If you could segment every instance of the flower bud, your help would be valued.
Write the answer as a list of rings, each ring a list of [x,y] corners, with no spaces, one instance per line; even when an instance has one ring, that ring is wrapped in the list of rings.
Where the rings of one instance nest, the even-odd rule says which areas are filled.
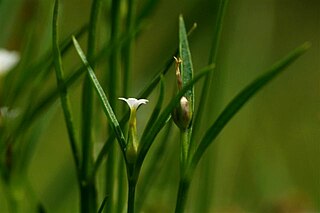
[[[189,102],[185,96],[183,96],[180,100],[180,105],[173,110],[172,115],[173,119],[175,123],[180,129],[185,130],[189,128],[192,121],[192,112],[190,109],[190,107]]]

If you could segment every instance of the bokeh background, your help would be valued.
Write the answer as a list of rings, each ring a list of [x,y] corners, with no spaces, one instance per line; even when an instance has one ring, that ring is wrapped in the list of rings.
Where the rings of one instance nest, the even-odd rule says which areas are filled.
[[[234,117],[206,153],[198,168],[193,181],[187,207],[190,212],[320,212],[320,41],[320,0],[230,0],[227,10],[223,29],[213,89],[210,93],[212,97],[210,107],[204,107],[206,114],[202,127],[203,131],[213,122],[217,115],[238,91],[269,68],[272,64],[297,46],[308,40],[312,43],[311,49],[260,92]],[[189,39],[195,72],[207,64],[217,9],[217,0],[195,0],[181,1],[161,0],[146,22],[135,43],[134,70],[130,93],[133,96],[148,82],[171,54],[178,43],[178,15],[183,13],[188,29],[195,21],[198,27]],[[76,212],[79,208],[79,198],[73,162],[61,110],[58,104],[48,124],[44,129],[33,156],[28,174],[35,196],[41,200],[48,212]],[[26,47],[27,35],[32,35],[37,44],[32,47],[34,54],[28,57],[32,62],[51,47],[51,21],[53,0],[1,0],[0,5],[0,46],[21,51]],[[143,203],[142,211],[147,212],[173,212],[178,182],[178,150],[179,146],[176,127],[171,128],[175,128],[165,146],[156,143],[149,154],[147,159],[164,147],[163,156],[155,172],[157,174],[151,183],[148,196],[139,198],[139,187],[137,193],[137,202]],[[91,0],[61,0],[63,10],[60,16],[61,38],[67,35],[89,21]],[[149,116],[156,99],[157,92],[150,97],[150,104],[139,110],[139,129],[143,129],[145,121]],[[76,113],[79,108],[80,83],[71,89],[72,102]],[[80,63],[73,52],[67,55],[64,61],[66,69]],[[167,77],[167,97],[171,98],[174,70]],[[0,212],[8,212],[4,194],[0,192]],[[101,38],[108,33],[101,27]],[[101,146],[103,141],[97,141],[97,151]],[[142,5],[147,1],[140,0],[137,5]],[[101,18],[108,18],[108,14],[103,13]],[[109,1],[105,0],[103,7],[107,7]],[[53,74],[52,79],[52,86],[56,82]],[[102,175],[97,182],[103,182]],[[200,87],[195,87],[198,95]]]

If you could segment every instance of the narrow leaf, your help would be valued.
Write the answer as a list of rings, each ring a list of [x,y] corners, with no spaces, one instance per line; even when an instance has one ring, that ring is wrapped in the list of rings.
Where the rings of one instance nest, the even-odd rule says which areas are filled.
[[[182,15],[180,15],[179,20],[179,50],[181,61],[182,59],[181,70],[182,84],[183,86],[193,79],[193,68],[190,49],[189,50],[189,45],[187,37],[187,34],[184,22]],[[194,107],[194,88],[192,87],[186,92],[185,97],[188,99],[191,110],[193,113]]]
[[[279,74],[283,71],[300,56],[310,47],[310,43],[307,42],[302,45],[296,49],[269,69],[266,73],[259,77],[246,87],[229,103],[210,128],[206,132],[197,149],[192,159],[191,166],[191,171],[193,171],[197,164],[208,147],[214,140],[221,131],[230,120],[243,106],[255,93],[261,90],[261,88],[267,84]]]
[[[113,111],[105,94],[100,84],[87,60],[85,55],[76,39],[73,36],[73,42],[78,54],[80,57],[83,63],[86,67],[88,71],[91,81],[94,87],[103,106],[103,109],[106,115],[119,143],[122,150],[124,153],[126,145],[125,138],[121,129],[118,121]]]

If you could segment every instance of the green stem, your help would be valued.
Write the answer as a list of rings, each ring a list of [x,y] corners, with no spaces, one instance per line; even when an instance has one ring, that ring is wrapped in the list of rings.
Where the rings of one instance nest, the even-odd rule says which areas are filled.
[[[129,180],[128,183],[129,187],[128,194],[128,208],[127,212],[130,213],[134,213],[135,195],[136,185],[137,181],[135,180]]]
[[[79,169],[80,165],[79,154],[77,148],[77,141],[75,135],[75,130],[73,121],[73,117],[71,112],[71,108],[68,95],[68,91],[65,82],[64,78],[64,74],[62,66],[61,53],[58,41],[59,41],[58,30],[58,26],[59,4],[59,0],[57,0],[55,3],[53,21],[53,27],[52,25],[53,34],[52,39],[53,37],[53,52],[54,62],[56,73],[57,84],[59,88],[61,104],[63,111],[67,129],[68,134],[71,148],[75,164],[78,177],[79,179]]]
[[[108,155],[106,173],[106,186],[105,191],[106,189],[106,195],[110,196],[109,202],[107,204],[105,210],[105,212],[114,212],[114,207],[115,199],[114,195],[116,194],[114,193],[115,187],[115,178],[116,170],[115,172],[116,158],[116,150],[117,152],[115,141],[113,140],[111,145],[109,154]]]
[[[191,127],[190,129],[184,130],[180,130],[180,143],[181,147],[180,160],[180,179],[178,193],[177,195],[176,208],[175,212],[177,213],[184,212],[185,207],[188,194],[188,190],[189,188],[190,182],[188,178],[186,178],[186,174],[188,163],[189,148],[190,144],[190,136],[192,131]]]
[[[186,167],[188,160],[189,141],[189,130],[180,130],[180,144],[181,148],[180,159],[180,165],[181,175],[183,174],[186,168]]]
[[[114,212],[115,208],[116,196],[115,198],[116,183],[115,179],[118,165],[119,165],[119,161],[117,159],[119,153],[115,144],[113,140],[110,150],[106,167],[106,194],[110,196],[110,201],[105,208],[105,212]],[[109,98],[111,107],[115,110],[117,109],[116,105],[117,93],[119,91],[118,84],[118,78],[120,70],[120,65],[121,53],[120,48],[118,45],[114,50],[110,56],[109,61],[109,73],[105,75],[106,81],[108,85],[107,86],[109,93]],[[121,0],[112,0],[111,9],[111,20],[110,33],[111,31],[110,43],[117,43],[119,39],[120,35],[121,15]],[[109,132],[113,132],[111,128],[109,128]]]
[[[83,84],[82,99],[82,159],[81,178],[80,189],[81,205],[80,203],[81,212],[97,212],[96,190],[94,180],[94,178],[91,178],[91,172],[93,168],[94,161],[93,152],[92,130],[93,122],[93,109],[94,105],[93,98],[93,89],[90,78],[88,72]],[[97,21],[99,13],[100,5],[101,0],[93,0],[91,7],[90,22],[88,34],[88,42],[87,57],[90,64],[94,70],[94,65],[93,61],[95,50],[96,33],[97,29]]]
[[[130,87],[130,83],[132,68],[132,53],[134,45],[134,37],[131,37],[128,41],[128,42],[124,49],[124,65],[123,86],[123,96],[126,97],[128,96],[128,92]],[[136,1],[137,0],[128,0],[128,10],[126,31],[128,35],[129,34],[134,31],[135,21]]]
[[[97,212],[97,205],[96,203],[97,195],[94,181],[92,180],[93,181],[83,182],[81,184],[80,193],[81,197],[80,198],[80,202],[81,212],[84,213],[93,213]]]
[[[118,194],[118,199],[117,212],[123,212],[124,206],[125,206],[126,192],[126,177],[125,162],[123,158],[121,158],[119,159],[118,172],[118,179],[119,183]]]
[[[179,183],[179,187],[177,197],[175,213],[183,213],[185,209],[188,193],[190,185],[190,183],[189,179],[181,178]]]

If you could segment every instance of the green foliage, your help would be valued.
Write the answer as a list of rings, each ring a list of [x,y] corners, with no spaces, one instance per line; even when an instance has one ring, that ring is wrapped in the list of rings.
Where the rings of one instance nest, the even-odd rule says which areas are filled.
[[[237,93],[223,109],[222,98],[216,100],[216,93],[222,97],[222,89],[239,88],[226,77],[224,82],[218,77],[232,75],[228,65],[234,63],[227,57],[230,52],[229,42],[244,38],[230,35],[243,27],[241,18],[229,28],[224,23],[233,24],[235,9],[241,9],[240,2],[224,0],[198,2],[194,1],[165,4],[157,0],[138,1],[134,0],[90,1],[91,6],[81,1],[77,2],[82,9],[76,10],[75,4],[62,0],[55,0],[53,6],[49,2],[34,1],[35,6],[21,0],[1,0],[0,5],[0,25],[3,32],[0,37],[0,44],[7,48],[22,50],[20,62],[6,74],[0,74],[0,192],[1,212],[125,212],[173,212],[212,212],[228,206],[218,201],[228,200],[237,209],[247,211],[260,211],[281,193],[269,190],[276,187],[269,183],[267,187],[263,185],[273,167],[261,166],[262,156],[249,150],[244,157],[239,155],[226,160],[219,160],[229,151],[228,146],[236,149],[242,145],[232,146],[230,142],[241,137],[238,130],[231,129],[234,138],[227,140],[223,136],[218,146],[214,143],[222,132],[230,124],[232,118],[257,94],[309,49],[310,42],[305,43],[291,52],[253,80]],[[252,53],[246,63],[249,71],[244,73],[243,64],[231,67],[239,79],[250,79],[249,70],[261,67],[264,62],[257,63]],[[119,97],[128,98],[132,95],[138,99],[149,99],[148,105],[138,109],[129,110],[118,101]],[[318,187],[314,183],[317,177],[308,177],[310,185],[301,188],[310,200],[311,207],[305,205],[303,210],[318,210],[313,201]],[[288,182],[298,185],[301,169],[296,174],[289,169],[300,165],[288,161],[288,165],[280,164],[293,178],[287,177]],[[228,191],[230,197],[219,197],[219,189],[215,190],[221,182],[233,189]],[[297,156],[290,140],[281,157],[290,159],[291,155]],[[240,56],[253,49],[258,50],[261,40],[236,53]],[[224,168],[231,168],[242,174],[233,179],[224,173]],[[278,55],[277,38],[273,38],[275,43],[270,49],[272,61]],[[69,6],[80,20],[70,21],[71,14],[65,11]],[[196,23],[187,32],[189,20],[199,22],[199,31],[195,31]],[[291,72],[289,76],[295,76],[305,64],[312,67],[312,63],[297,64],[297,73]],[[249,128],[251,140],[262,137]],[[208,13],[199,14],[195,12],[207,5]],[[253,169],[259,168],[263,178],[259,179]],[[306,137],[312,137],[311,130],[305,127]],[[299,150],[308,147],[306,143],[296,145]],[[197,182],[206,183],[198,193]],[[169,29],[176,29],[173,34],[167,35],[166,24]],[[270,88],[280,92],[279,86],[272,84]],[[287,49],[288,42],[280,43],[282,49]],[[294,107],[290,116],[299,116]],[[281,139],[286,130],[279,127]],[[208,58],[207,66],[203,66],[203,58]],[[239,119],[246,125],[247,120],[238,115]],[[26,34],[19,40],[15,37],[20,34]],[[50,29],[45,28],[47,22],[52,24]],[[272,142],[273,152],[278,144]],[[243,168],[251,171],[243,175]],[[274,210],[275,203],[266,210]],[[19,30],[24,24],[28,29]],[[299,88],[307,89],[308,85],[300,86]],[[170,96],[170,88],[176,95]],[[270,103],[264,103],[266,108],[270,107]],[[289,110],[290,103],[283,108]],[[12,23],[17,19],[17,27]],[[212,41],[208,46],[208,36]],[[290,87],[284,83],[280,87]],[[304,77],[310,74],[304,71]],[[161,19],[157,14],[160,10]]]

